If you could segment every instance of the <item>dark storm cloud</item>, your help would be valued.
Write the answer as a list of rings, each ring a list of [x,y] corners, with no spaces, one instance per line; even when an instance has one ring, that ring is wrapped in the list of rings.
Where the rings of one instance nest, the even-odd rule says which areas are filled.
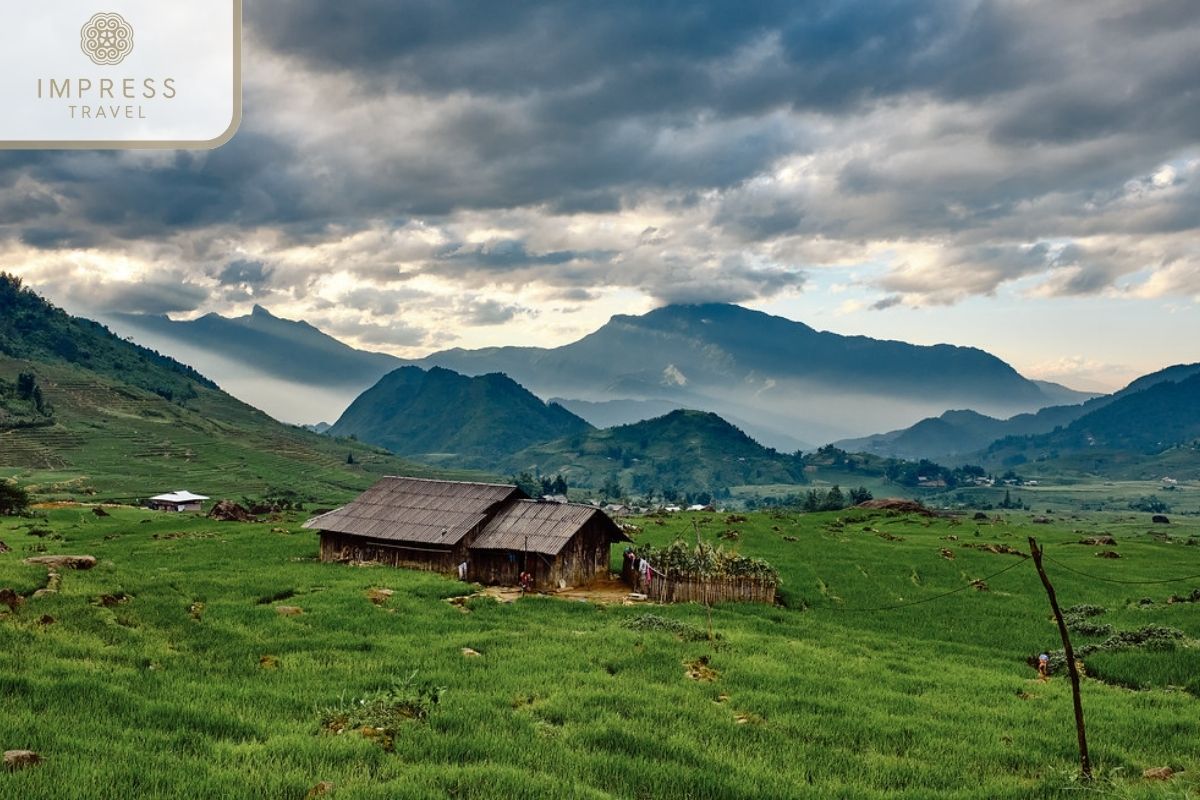
[[[223,286],[234,286],[241,285],[253,287],[260,286],[267,283],[273,271],[261,261],[238,260],[229,263],[217,274],[218,282]]]
[[[448,262],[460,264],[486,271],[503,272],[538,266],[559,266],[574,261],[585,260],[593,262],[609,260],[615,253],[602,251],[581,252],[569,251],[555,251],[540,253],[529,252],[525,242],[514,240],[501,240],[475,245],[450,245],[439,254],[433,268],[436,272],[439,266]]]
[[[1127,3],[1110,0],[813,0],[614,2],[495,0],[265,0],[248,5],[246,118],[239,136],[223,148],[205,153],[0,153],[0,245],[122,253],[139,245],[160,247],[193,276],[218,276],[214,302],[280,292],[304,299],[321,267],[289,268],[271,254],[235,267],[242,240],[257,236],[267,251],[339,244],[332,268],[378,278],[410,270],[472,285],[539,282],[565,294],[606,286],[632,287],[660,299],[747,300],[801,288],[809,261],[790,255],[796,239],[830,241],[845,249],[879,242],[936,244],[942,257],[921,265],[898,254],[876,284],[886,298],[953,300],[1021,278],[1045,275],[1055,293],[1098,292],[1135,268],[1187,260],[1187,247],[1157,239],[1196,230],[1200,180],[1181,166],[1177,184],[1151,180],[1163,163],[1195,160],[1200,119],[1200,11],[1192,0]],[[648,209],[646,233],[619,239],[602,220]],[[1056,257],[1062,242],[1098,236],[1125,238],[1091,245],[1076,263]],[[410,226],[439,229],[428,250],[387,237]],[[375,294],[372,313],[401,313],[405,301]],[[413,342],[415,332],[366,330],[380,343]],[[560,236],[546,233],[567,218],[595,218]],[[363,232],[379,235],[366,245],[352,242]],[[468,316],[483,323],[505,311]]]
[[[189,312],[200,308],[209,298],[208,290],[187,282],[174,282],[167,280],[144,280],[134,283],[107,283],[99,280],[80,283],[68,283],[59,285],[53,298],[69,309],[92,309],[99,312],[160,315],[179,312]]]

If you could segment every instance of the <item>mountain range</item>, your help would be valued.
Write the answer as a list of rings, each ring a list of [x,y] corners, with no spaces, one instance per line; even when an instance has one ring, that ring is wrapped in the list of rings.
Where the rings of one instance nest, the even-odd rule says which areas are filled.
[[[1091,416],[1117,402],[1163,384],[1184,382],[1200,373],[1200,363],[1173,366],[1141,377],[1115,393],[1092,398],[1080,404],[1051,406],[1031,414],[1021,414],[1005,419],[998,419],[970,410],[950,410],[936,417],[926,418],[907,428],[860,438],[837,441],[835,445],[843,450],[907,459],[927,459],[948,463],[968,461],[979,463],[991,460],[984,451],[997,440],[1010,440],[1009,451],[1017,440],[1047,434]],[[1134,416],[1125,422],[1130,427],[1145,428],[1149,421]],[[1122,404],[1117,409],[1128,408]]]
[[[551,399],[597,426],[633,423],[682,408],[714,411],[770,446],[791,450],[901,424],[951,408],[969,407],[985,414],[1005,416],[1091,397],[1060,386],[1027,380],[1002,360],[979,349],[942,344],[926,346],[818,331],[801,323],[730,304],[668,305],[640,316],[620,315],[577,341],[555,348],[495,347],[475,350],[449,349],[409,362],[382,354],[354,350],[306,323],[279,319],[258,306],[246,317],[226,318],[212,313],[191,322],[127,314],[113,317],[114,328],[198,366],[236,394],[284,420],[311,421],[335,418],[362,391],[397,366],[442,367],[470,376],[502,372],[542,399]]]

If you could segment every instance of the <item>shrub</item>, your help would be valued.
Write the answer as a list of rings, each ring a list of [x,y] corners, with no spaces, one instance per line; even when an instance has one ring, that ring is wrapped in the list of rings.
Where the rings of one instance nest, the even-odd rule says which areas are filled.
[[[708,635],[702,628],[687,622],[666,618],[654,614],[647,613],[629,619],[621,624],[628,629],[639,631],[659,631],[671,633],[686,641],[698,641],[707,639]]]
[[[367,694],[321,712],[320,723],[323,730],[337,735],[349,730],[357,730],[371,738],[375,738],[385,750],[392,750],[395,735],[399,732],[399,726],[409,721],[425,721],[440,702],[446,688],[416,681],[417,672],[413,672],[403,681],[395,683],[389,688]]]
[[[0,515],[7,516],[13,516],[24,513],[28,510],[30,501],[28,493],[25,489],[12,482],[0,481]]]

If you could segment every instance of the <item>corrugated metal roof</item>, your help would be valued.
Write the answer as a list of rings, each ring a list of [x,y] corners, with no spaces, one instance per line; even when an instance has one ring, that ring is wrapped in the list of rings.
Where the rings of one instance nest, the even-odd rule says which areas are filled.
[[[172,503],[186,503],[209,500],[209,497],[191,493],[186,490],[178,490],[178,491],[152,497],[149,500]]]
[[[581,528],[598,515],[609,530],[610,541],[629,541],[621,530],[603,511],[587,505],[520,500],[506,505],[485,527],[478,539],[471,545],[471,549],[531,551],[548,555],[557,555],[567,543]]]
[[[404,477],[384,477],[350,504],[309,520],[304,527],[334,532],[388,540],[452,546],[471,530],[489,518],[497,506],[506,501],[526,497],[517,487],[509,485],[447,481]]]

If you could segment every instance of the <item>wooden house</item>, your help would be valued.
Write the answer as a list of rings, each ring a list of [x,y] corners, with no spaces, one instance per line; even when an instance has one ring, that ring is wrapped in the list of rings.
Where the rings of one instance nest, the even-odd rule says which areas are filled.
[[[182,490],[159,495],[151,498],[147,502],[148,508],[155,510],[176,512],[201,511],[203,502],[211,498]]]
[[[358,561],[434,571],[454,576],[462,563],[467,565],[466,578],[488,584],[516,584],[520,571],[529,570],[538,588],[583,585],[608,574],[610,544],[629,539],[602,511],[591,506],[530,500],[518,487],[510,485],[446,481],[403,477],[385,477],[348,505],[309,520],[304,527],[320,531],[320,556],[323,561]]]

